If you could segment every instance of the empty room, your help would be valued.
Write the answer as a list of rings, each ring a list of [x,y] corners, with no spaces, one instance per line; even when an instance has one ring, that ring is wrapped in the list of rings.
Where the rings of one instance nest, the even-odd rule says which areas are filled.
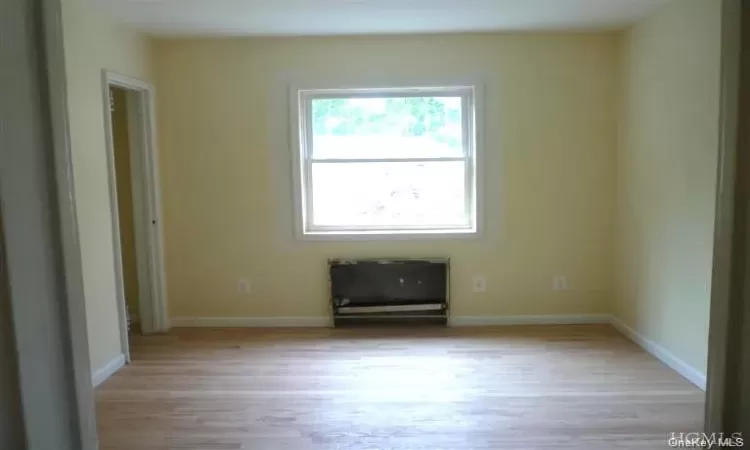
[[[67,102],[90,364],[101,450],[232,449],[668,449],[670,437],[703,430],[720,138],[722,2],[709,0],[260,0],[64,1],[62,7]]]

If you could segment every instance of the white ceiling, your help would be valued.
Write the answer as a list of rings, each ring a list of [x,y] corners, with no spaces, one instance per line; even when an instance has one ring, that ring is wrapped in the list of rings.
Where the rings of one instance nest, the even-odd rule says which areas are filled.
[[[375,34],[541,30],[595,30],[616,29],[628,26],[670,0],[91,0],[119,20],[146,32],[156,35],[308,35]]]

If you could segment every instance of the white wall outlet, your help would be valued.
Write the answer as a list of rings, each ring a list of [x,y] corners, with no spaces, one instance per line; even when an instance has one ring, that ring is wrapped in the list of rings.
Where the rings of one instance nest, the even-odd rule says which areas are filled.
[[[237,292],[241,294],[250,294],[252,289],[252,285],[250,280],[245,278],[243,278],[238,280],[237,285]]]
[[[561,275],[557,275],[553,277],[553,281],[552,285],[553,291],[565,291],[569,289],[568,277]]]
[[[473,292],[486,292],[486,280],[484,276],[480,275],[476,275],[472,277],[472,286]]]

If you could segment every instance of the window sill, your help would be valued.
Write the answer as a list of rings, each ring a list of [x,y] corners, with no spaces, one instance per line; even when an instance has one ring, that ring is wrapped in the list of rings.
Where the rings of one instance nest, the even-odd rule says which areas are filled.
[[[442,240],[465,239],[477,239],[481,237],[479,231],[475,229],[448,229],[446,230],[382,230],[360,231],[308,231],[298,234],[299,239],[305,241],[392,241],[415,240]]]

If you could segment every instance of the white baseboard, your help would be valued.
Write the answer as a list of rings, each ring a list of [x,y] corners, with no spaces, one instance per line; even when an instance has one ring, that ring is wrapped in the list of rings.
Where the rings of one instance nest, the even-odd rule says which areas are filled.
[[[196,327],[237,328],[247,328],[300,327],[327,327],[331,326],[331,319],[326,316],[301,316],[297,317],[178,317],[170,319],[170,327]]]
[[[594,314],[590,315],[526,315],[504,316],[449,316],[449,326],[481,326],[504,325],[542,325],[565,324],[605,324],[610,323],[610,316],[602,314],[601,315]]]
[[[612,316],[611,323],[614,327],[629,339],[641,347],[647,352],[674,370],[689,381],[701,389],[705,391],[706,387],[706,375],[682,360],[660,345],[649,339],[627,325],[616,317]]]
[[[262,327],[328,327],[332,325],[330,317],[324,316],[313,316],[285,317],[178,317],[170,319],[170,327],[193,327],[240,328],[245,327],[249,328]],[[610,315],[524,315],[522,316],[449,316],[449,326],[476,326],[499,325],[549,324],[587,324],[610,323]]]
[[[126,361],[125,356],[121,354],[116,357],[110,361],[102,367],[95,371],[92,376],[92,385],[95,387],[99,386],[102,383],[124,366]]]

